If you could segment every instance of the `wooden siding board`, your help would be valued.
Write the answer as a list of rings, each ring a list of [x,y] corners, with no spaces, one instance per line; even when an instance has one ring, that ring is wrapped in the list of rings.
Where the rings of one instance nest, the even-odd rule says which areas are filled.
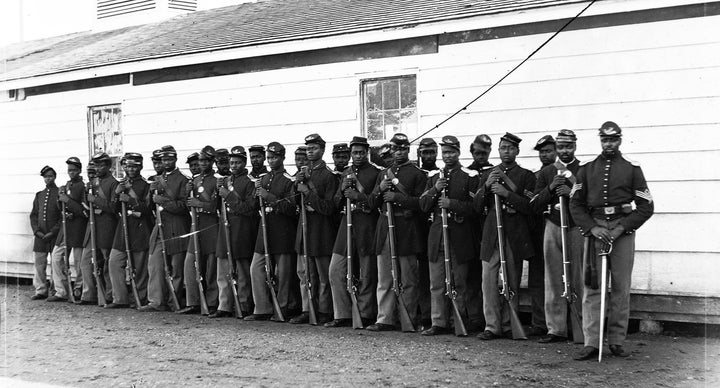
[[[632,285],[633,292],[653,293],[671,295],[720,296],[720,284],[709,274],[716,274],[720,272],[720,253],[714,252],[677,252],[637,251],[635,257]],[[648,233],[648,231],[642,231],[639,233]]]

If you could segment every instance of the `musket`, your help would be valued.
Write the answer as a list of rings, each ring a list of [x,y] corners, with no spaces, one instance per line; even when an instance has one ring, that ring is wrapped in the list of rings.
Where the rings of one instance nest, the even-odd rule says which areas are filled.
[[[312,288],[309,263],[309,259],[307,253],[307,216],[305,202],[305,197],[303,193],[301,193],[301,218],[302,226],[303,260],[305,268],[306,286],[308,298],[309,314],[309,323],[312,325],[317,325],[318,323],[312,292]]]
[[[584,337],[582,327],[582,317],[576,306],[577,297],[571,279],[572,276],[571,263],[569,259],[568,236],[568,229],[567,196],[560,196],[559,201],[559,206],[561,229],[561,241],[563,268],[563,273],[562,277],[563,283],[563,294],[560,296],[566,299],[570,310],[570,315],[573,338],[574,343],[584,343]]]
[[[198,290],[199,292],[201,315],[209,315],[209,310],[206,299],[202,282],[203,278],[201,273],[199,243],[197,223],[198,223],[196,207],[190,207],[191,213],[191,232],[193,240],[194,252],[195,257],[194,260],[194,264],[196,272],[196,281],[198,285]],[[193,198],[193,190],[190,189],[189,196]]]
[[[607,257],[611,252],[613,248],[612,242],[602,244],[603,248],[600,250],[599,255],[601,258],[601,279],[600,298],[601,296],[600,305],[600,318],[598,354],[598,362],[602,362],[602,354],[604,338],[606,303],[606,296],[608,279],[607,268]]]
[[[396,251],[395,228],[393,209],[392,202],[386,202],[386,209],[388,221],[388,239],[391,258],[391,273],[393,282],[392,287],[398,301],[399,307],[397,308],[402,332],[415,332],[416,330],[411,318],[406,304],[404,300],[402,286],[399,280],[399,264]],[[397,183],[394,178],[393,184]]]
[[[464,324],[457,302],[457,292],[455,288],[453,274],[452,265],[450,255],[450,244],[448,226],[448,216],[447,209],[441,207],[442,230],[442,234],[444,254],[445,272],[446,294],[450,300],[452,308],[455,334],[457,336],[466,337],[468,333]],[[444,188],[441,194],[441,198],[446,198],[447,194],[446,188]],[[443,170],[439,169],[439,176],[440,179],[444,178]]]
[[[73,292],[71,280],[70,266],[69,257],[68,253],[70,248],[68,247],[67,238],[66,215],[66,204],[63,202],[61,202],[62,223],[63,243],[65,248],[63,251],[63,260],[65,268],[65,278],[67,283],[68,297],[69,301],[75,303],[75,298]],[[66,189],[63,187],[63,191]]]
[[[121,215],[124,239],[124,242],[127,259],[127,267],[130,274],[130,284],[132,293],[136,304],[136,308],[142,307],[142,305],[137,288],[135,277],[136,273],[133,263],[133,256],[130,248],[127,219],[128,212],[126,203],[121,201]]]
[[[158,230],[158,238],[160,239],[163,264],[164,264],[165,280],[170,293],[171,301],[173,305],[174,311],[180,310],[180,305],[178,300],[173,282],[171,270],[166,258],[166,245],[165,241],[161,214],[163,207],[158,203],[156,203],[156,226]],[[158,190],[155,190],[155,194],[158,195]]]
[[[507,277],[507,265],[505,251],[505,238],[503,224],[502,212],[500,198],[499,194],[494,194],[495,207],[498,241],[498,249],[500,261],[500,270],[499,274],[502,284],[500,293],[505,299],[507,303],[510,315],[511,327],[513,339],[527,339],[517,312],[513,304],[513,300],[516,296],[515,291],[510,288]]]
[[[271,297],[274,313],[274,319],[279,322],[284,322],[285,318],[280,307],[275,287],[275,280],[273,267],[270,254],[269,253],[269,249],[267,233],[266,214],[263,198],[258,194],[261,219],[261,224],[263,236],[263,241],[265,264],[266,281]]]
[[[97,291],[98,305],[103,306],[107,304],[105,297],[105,290],[98,263],[96,254],[96,250],[95,211],[93,202],[88,201],[89,213],[90,234],[91,254],[91,258],[96,286]],[[92,194],[94,185],[90,182],[91,186],[90,191]]]
[[[232,251],[230,237],[230,229],[227,212],[227,204],[224,198],[221,197],[221,211],[223,230],[225,239],[228,263],[228,272],[226,276],[231,287],[232,291],[236,317],[239,319],[243,318],[237,287],[237,281],[235,277],[235,272],[236,274],[234,259],[232,255]],[[223,180],[227,183],[227,179]]]
[[[352,251],[352,206],[350,198],[346,198],[346,207],[345,211],[346,215],[346,247],[347,251],[346,255],[347,269],[347,273],[346,277],[347,281],[346,287],[351,299],[351,307],[352,325],[354,329],[362,329],[363,325],[358,302],[358,291],[356,281],[354,274],[354,267]]]

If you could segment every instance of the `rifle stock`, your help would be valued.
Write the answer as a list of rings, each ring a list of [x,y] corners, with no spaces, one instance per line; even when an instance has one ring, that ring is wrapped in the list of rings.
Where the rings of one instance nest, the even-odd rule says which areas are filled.
[[[105,289],[101,275],[96,254],[97,254],[96,242],[95,219],[94,207],[93,203],[88,201],[89,212],[90,234],[91,256],[98,300],[98,305],[103,306],[107,304],[105,297]]]
[[[357,294],[357,287],[355,283],[354,268],[352,249],[352,217],[351,202],[350,198],[346,198],[346,219],[347,223],[346,228],[347,254],[346,252],[347,270],[347,290],[351,299],[351,307],[352,325],[354,329],[362,329],[363,327],[362,320],[359,308]]]
[[[309,265],[309,259],[307,253],[307,215],[305,203],[305,196],[301,192],[301,209],[302,229],[303,259],[305,268],[306,286],[308,297],[309,319],[309,323],[312,325],[318,325],[317,317],[312,290],[311,278],[310,273],[311,269]]]
[[[568,247],[568,228],[567,197],[561,195],[559,199],[561,230],[561,241],[563,268],[563,274],[562,276],[564,289],[562,297],[566,298],[570,311],[570,321],[573,338],[573,342],[578,343],[584,343],[584,335],[582,329],[582,318],[575,304],[577,297],[571,280],[572,268],[572,264],[569,259],[568,255],[570,251]]]
[[[510,288],[507,278],[507,265],[505,251],[505,238],[503,224],[502,212],[500,198],[499,194],[494,194],[495,210],[497,227],[498,241],[498,249],[500,261],[500,276],[502,283],[502,287],[500,292],[503,296],[507,303],[510,315],[511,328],[513,339],[527,339],[517,312],[513,303],[515,296],[515,291]]]
[[[468,335],[468,333],[463,321],[462,315],[457,303],[457,293],[455,289],[454,283],[452,266],[450,254],[450,249],[448,225],[448,218],[447,209],[441,207],[442,234],[444,254],[445,272],[446,295],[450,300],[452,308],[455,335],[464,337]],[[439,177],[441,180],[444,176],[442,168],[439,172]],[[447,194],[445,189],[441,193],[441,198],[445,198]]]
[[[271,257],[269,253],[269,249],[267,233],[266,215],[265,206],[263,198],[259,196],[259,201],[261,220],[261,224],[263,236],[263,242],[265,262],[266,281],[271,297],[274,314],[274,319],[279,322],[284,322],[285,318],[278,300],[277,293],[275,289],[275,279]]]
[[[161,218],[162,207],[160,204],[156,204],[156,225],[158,229],[158,237],[160,240],[162,254],[162,258],[164,266],[165,278],[166,284],[170,293],[170,298],[173,305],[174,311],[178,311],[180,309],[180,305],[176,293],[172,277],[172,273],[167,261],[166,248],[162,223],[162,216]],[[164,304],[164,301],[160,302]]]
[[[133,263],[133,258],[132,253],[130,248],[128,231],[127,216],[127,206],[125,202],[121,202],[121,215],[123,230],[125,250],[126,251],[128,272],[130,272],[130,276],[131,290],[136,304],[136,308],[140,308],[142,305],[137,288],[135,277],[135,269]]]
[[[194,251],[194,264],[196,272],[196,281],[198,285],[198,290],[199,292],[201,315],[209,315],[209,310],[204,292],[204,287],[202,283],[203,279],[201,271],[200,262],[199,242],[197,224],[197,213],[194,207],[191,207],[191,231],[193,239]]]
[[[227,204],[224,198],[221,198],[221,210],[223,231],[225,239],[228,264],[228,272],[226,275],[229,284],[232,290],[232,292],[236,318],[240,319],[243,318],[237,287],[237,281],[235,277],[235,265],[231,247],[229,223],[227,213]]]
[[[415,332],[416,330],[409,313],[403,297],[402,285],[400,283],[398,269],[399,265],[396,252],[395,239],[395,229],[392,204],[387,201],[386,207],[388,222],[388,236],[391,259],[391,273],[393,281],[393,290],[396,296],[399,306],[397,309],[401,326],[401,330],[404,332]]]
[[[63,242],[64,246],[63,257],[63,261],[65,268],[65,279],[67,283],[68,297],[68,301],[75,303],[75,298],[73,293],[73,289],[71,281],[69,254],[68,255],[70,248],[68,247],[67,240],[66,213],[66,206],[64,202],[61,202],[62,222]]]

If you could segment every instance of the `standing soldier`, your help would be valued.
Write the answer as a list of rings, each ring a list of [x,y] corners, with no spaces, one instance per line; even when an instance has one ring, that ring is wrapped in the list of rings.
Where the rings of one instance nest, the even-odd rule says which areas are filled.
[[[162,151],[159,149],[153,151],[151,158],[155,175],[148,177],[148,181],[152,182],[162,175],[164,171],[164,167],[162,161]]]
[[[81,173],[82,164],[78,157],[71,157],[66,160],[70,180],[59,189],[58,197],[60,202],[65,204],[66,222],[65,229],[68,235],[64,235],[61,227],[52,255],[53,275],[57,300],[67,300],[66,292],[73,292],[78,300],[82,291],[82,280],[80,267],[83,250],[83,240],[87,225],[87,218],[83,210],[84,185]],[[72,251],[76,273],[76,277],[74,289],[72,284],[68,284],[65,275],[66,271],[71,271],[65,265],[64,255],[70,255]],[[49,300],[56,300],[52,296]]]
[[[215,252],[218,236],[218,214],[217,181],[213,167],[215,151],[212,146],[205,146],[199,153],[199,162],[201,173],[193,178],[188,184],[187,192],[188,196],[187,204],[189,208],[195,208],[196,218],[195,222],[197,238],[190,238],[184,263],[184,279],[187,307],[178,311],[179,314],[196,314],[201,312],[201,297],[197,278],[196,259],[200,272],[200,276],[205,282],[204,289],[209,311],[207,313],[212,314],[217,310],[218,302],[217,267]],[[197,240],[199,246],[194,245]]]
[[[123,158],[126,178],[117,185],[115,192],[117,203],[124,203],[126,211],[125,217],[126,225],[121,222],[117,226],[112,249],[109,256],[109,270],[112,288],[113,302],[104,307],[109,308],[125,308],[130,306],[130,300],[126,283],[126,268],[129,267],[127,261],[132,259],[132,266],[135,272],[129,275],[134,277],[139,299],[142,303],[147,299],[148,269],[147,264],[150,234],[152,230],[151,213],[149,202],[150,186],[141,175],[143,156],[138,153],[126,153]],[[118,204],[118,210],[122,212],[122,206]],[[128,257],[127,247],[132,257]],[[139,308],[143,306],[135,306]]]
[[[217,170],[218,175],[226,177],[231,175],[230,159],[230,155],[228,150],[224,148],[219,148],[215,150],[215,163]]]
[[[393,243],[399,266],[398,281],[400,285],[399,291],[405,302],[410,320],[415,323],[418,299],[418,268],[417,255],[425,253],[427,245],[422,235],[422,223],[426,221],[424,214],[420,211],[419,198],[425,187],[427,177],[409,158],[410,143],[406,135],[397,132],[390,141],[394,154],[394,164],[380,173],[372,194],[372,205],[380,210],[376,232],[376,252],[378,256],[378,282],[377,291],[378,313],[376,322],[365,329],[372,331],[387,331],[395,329],[396,315],[399,309],[397,298],[393,290],[392,262],[389,237],[388,216],[393,217],[395,239]],[[394,213],[387,214],[388,202]]]
[[[545,307],[544,294],[544,290],[545,284],[544,277],[544,259],[543,250],[544,240],[545,220],[550,214],[549,206],[545,209],[540,210],[540,214],[535,214],[529,218],[530,232],[532,236],[533,248],[535,255],[528,260],[528,288],[531,298],[531,330],[526,334],[534,336],[542,336],[546,335],[548,331],[545,316],[544,305]],[[541,165],[540,169],[534,173],[537,181],[542,170],[556,162],[556,142],[551,135],[545,135],[540,138],[534,147],[538,154]]]
[[[611,252],[607,255],[612,291],[609,304],[608,327],[608,341],[610,350],[613,355],[620,357],[628,357],[622,346],[627,333],[629,314],[629,300],[632,270],[634,261],[635,231],[651,217],[654,211],[654,204],[642,170],[637,162],[628,160],[619,150],[622,140],[622,129],[613,122],[607,121],[599,129],[602,152],[597,158],[581,165],[577,175],[577,181],[570,194],[570,208],[573,219],[579,226],[583,235],[593,240],[590,251],[586,253],[587,260],[595,260],[602,245],[611,245]],[[602,289],[593,289],[586,278],[583,301],[583,327],[585,346],[581,352],[575,356],[575,360],[586,360],[597,356],[602,346],[599,340],[599,314]],[[635,210],[631,203],[635,202]],[[586,267],[591,263],[585,262]]]
[[[230,252],[237,274],[237,291],[241,311],[236,313],[243,317],[249,315],[253,310],[253,300],[250,268],[258,232],[259,222],[258,204],[254,182],[250,179],[246,168],[247,160],[247,154],[242,146],[236,146],[231,149],[229,163],[231,175],[225,178],[218,179],[218,193],[225,201],[230,240],[229,245]],[[217,281],[219,292],[219,306],[215,314],[211,314],[209,318],[231,317],[233,309],[233,293],[229,287],[235,287],[230,277],[236,274],[229,274],[228,245],[224,233],[218,233],[218,241],[216,249],[217,259]]]
[[[318,306],[318,324],[324,324],[332,319],[332,298],[329,280],[329,266],[335,238],[337,234],[337,225],[335,217],[336,210],[333,198],[338,186],[338,181],[332,171],[322,159],[326,143],[319,134],[312,134],[305,137],[305,142],[307,149],[308,165],[302,168],[298,174],[295,186],[295,192],[302,195],[304,199],[305,213],[305,228],[303,228],[303,222],[299,222],[296,243],[299,254],[307,252],[307,263],[303,260],[298,261],[297,272],[301,282],[301,289],[303,301],[303,313],[291,319],[289,323],[309,323],[310,302]],[[312,288],[312,299],[308,296],[307,288],[304,282],[307,278],[311,279]],[[307,246],[303,246],[303,240],[307,241]],[[306,233],[306,239],[301,235]]]
[[[43,190],[36,193],[33,203],[33,207],[30,216],[30,221],[34,237],[33,247],[35,268],[33,282],[35,293],[31,298],[33,300],[44,299],[48,297],[47,274],[47,257],[52,252],[56,236],[58,235],[61,225],[61,215],[57,204],[58,196],[58,187],[55,185],[56,173],[52,167],[46,166],[41,169],[40,174],[44,178],[45,187]],[[65,300],[61,298],[58,300]]]
[[[431,317],[431,306],[430,283],[429,264],[427,254],[418,254],[418,303],[420,318],[423,329],[427,329],[432,326]],[[417,153],[418,161],[418,165],[426,175],[439,169],[436,164],[438,153],[438,146],[434,139],[430,138],[424,138],[420,141]],[[427,241],[430,226],[433,222],[429,214],[422,226],[422,233],[421,238]]]
[[[337,172],[342,173],[349,164],[351,155],[350,154],[350,150],[347,143],[339,143],[334,145],[333,146],[332,157],[334,165],[335,166],[334,171]]]
[[[535,178],[532,172],[519,166],[516,162],[521,138],[507,132],[501,139],[499,145],[499,155],[502,163],[494,168],[480,183],[481,187],[475,198],[476,209],[480,211],[485,208],[495,210],[495,194],[501,199],[503,229],[506,239],[504,243],[507,266],[507,273],[502,273],[512,292],[517,293],[519,289],[522,270],[522,262],[533,255],[532,241],[529,235],[528,218],[532,213],[529,204],[535,184]],[[497,218],[494,211],[490,211],[491,215],[485,220],[481,245],[483,306],[486,323],[485,330],[477,336],[482,340],[489,340],[500,338],[510,331],[510,315],[508,311],[503,311],[504,303],[502,295],[498,293],[498,279],[501,263],[498,241]],[[517,311],[518,299],[516,294],[509,307]]]
[[[448,333],[449,326],[447,297],[456,299],[459,312],[462,316],[466,315],[465,297],[469,262],[477,260],[479,236],[476,235],[475,224],[476,213],[473,209],[473,197],[478,189],[477,171],[463,168],[459,163],[460,143],[455,136],[444,136],[441,143],[444,166],[442,172],[436,170],[430,173],[426,188],[419,201],[422,211],[433,213],[433,222],[430,228],[428,239],[428,249],[432,319],[431,327],[420,333],[427,336]],[[443,241],[443,222],[440,209],[446,209],[448,217],[448,241]],[[454,282],[455,295],[446,292],[446,276]],[[446,274],[445,260],[451,260],[452,273]],[[444,244],[449,244],[450,259],[445,257]],[[461,325],[462,321],[454,324]]]
[[[576,177],[579,167],[579,161],[575,159],[576,137],[572,130],[561,130],[556,137],[555,148],[560,159],[545,167],[536,174],[537,181],[531,205],[535,213],[545,212],[549,209],[544,228],[544,242],[543,246],[544,258],[545,292],[545,316],[549,334],[540,339],[539,343],[565,342],[568,336],[567,318],[568,314],[567,303],[563,293],[563,255],[560,207],[560,196],[568,198],[572,186],[576,181]],[[566,281],[570,282],[570,289],[582,291],[581,264],[583,239],[579,229],[569,216],[567,221],[567,259],[572,260],[571,267],[572,271]],[[581,311],[582,292],[577,302],[577,311]],[[562,210],[568,215],[568,208]]]
[[[268,172],[268,171],[265,165],[266,156],[265,153],[265,149],[263,145],[253,145],[248,149],[252,169],[249,174],[253,179],[257,179]]]
[[[425,172],[435,171],[439,169],[436,164],[438,153],[438,146],[434,139],[430,138],[424,138],[420,141],[417,152],[418,161],[418,165],[421,169],[427,171]]]
[[[336,206],[340,209],[345,209],[336,238],[329,270],[335,320],[326,323],[325,327],[350,326],[352,302],[347,287],[347,263],[348,257],[360,266],[352,265],[357,269],[356,295],[363,328],[373,323],[377,313],[376,308],[375,290],[377,283],[377,262],[374,244],[375,230],[379,213],[376,208],[371,207],[370,197],[381,169],[369,162],[369,144],[366,138],[355,136],[350,143],[350,152],[353,164],[342,173],[340,188],[334,198]],[[347,212],[351,213],[352,229],[351,242],[352,252],[347,252]],[[350,199],[351,203],[350,209],[346,209],[346,199]]]
[[[468,314],[468,330],[472,331],[483,330],[485,326],[485,321],[483,311],[482,278],[482,260],[473,260],[468,263],[468,279],[466,293],[466,303]],[[470,147],[470,152],[473,158],[473,163],[467,167],[478,173],[478,181],[483,181],[493,168],[493,165],[488,161],[491,150],[492,142],[491,138],[485,134],[477,135]],[[482,240],[482,229],[488,214],[488,209],[485,207],[481,209],[477,209],[478,215],[475,221],[476,235]]]
[[[254,254],[250,269],[252,284],[252,294],[255,306],[254,313],[244,319],[249,321],[258,320],[268,320],[272,316],[273,308],[270,292],[268,287],[277,285],[277,299],[284,317],[297,309],[292,302],[292,286],[296,284],[296,275],[294,238],[297,230],[297,216],[296,207],[292,198],[293,178],[286,172],[284,165],[286,148],[278,142],[270,142],[267,148],[267,160],[271,171],[255,183],[258,197],[262,198],[265,215],[265,228],[260,228],[255,244]],[[265,234],[267,239],[267,255],[275,266],[271,270],[271,274],[276,279],[267,279],[266,264],[266,250],[264,242]]]
[[[307,149],[305,145],[300,145],[302,146],[298,146],[294,153],[294,162],[297,170],[294,176],[296,176],[302,167],[307,165],[308,162],[307,157]]]
[[[156,208],[160,213],[156,215],[162,222],[162,234],[165,240],[160,242],[160,232],[156,226],[151,238],[150,255],[148,262],[148,305],[141,307],[139,311],[164,311],[168,309],[167,304],[170,299],[169,289],[165,282],[165,269],[166,261],[170,268],[173,286],[177,295],[183,295],[182,289],[183,277],[183,264],[188,243],[187,237],[181,237],[189,233],[189,218],[187,204],[187,187],[188,178],[180,172],[176,166],[177,160],[177,152],[173,146],[168,145],[161,148],[161,158],[164,169],[164,173],[151,183],[150,188]]]
[[[201,173],[201,171],[199,163],[199,154],[196,152],[192,152],[187,158],[186,163],[188,164],[188,168],[191,174],[191,176],[195,176]]]
[[[118,224],[118,219],[116,211],[115,190],[118,182],[114,176],[110,173],[111,159],[106,153],[102,152],[93,156],[92,160],[96,171],[96,178],[89,181],[87,199],[93,206],[95,222],[94,226],[96,263],[101,271],[105,290],[105,300],[112,300],[112,288],[108,287],[111,283],[108,262],[110,252],[112,248],[116,229]],[[89,286],[84,288],[92,293],[89,296],[90,300],[95,299],[91,296],[97,289],[91,257],[83,255],[82,269],[83,279],[83,284]]]

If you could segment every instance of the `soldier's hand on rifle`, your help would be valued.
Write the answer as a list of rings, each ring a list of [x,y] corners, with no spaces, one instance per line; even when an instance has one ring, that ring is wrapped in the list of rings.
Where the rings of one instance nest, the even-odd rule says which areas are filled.
[[[59,193],[59,201],[64,203],[68,203],[69,202],[69,198],[65,192],[65,190],[60,190]]]
[[[216,180],[216,187],[219,192],[220,188],[225,186],[226,177],[221,177]]]
[[[114,191],[116,195],[118,195],[122,193],[125,189],[125,186],[123,182],[119,182],[121,183],[117,185]]]
[[[497,169],[493,169],[488,176],[488,178],[485,183],[485,187],[489,188],[500,179],[500,173]]]
[[[621,225],[619,224],[613,228],[610,232],[610,241],[612,242],[616,240],[625,232],[625,228]]]
[[[607,228],[600,226],[594,226],[590,231],[593,236],[598,239],[602,241],[602,242],[609,243],[611,242],[611,237],[612,237],[610,232]]]
[[[305,194],[309,193],[309,189],[308,185],[304,183],[301,183],[297,185],[297,189],[300,193]]]
[[[353,187],[353,186],[355,183],[355,178],[349,175],[347,176],[346,176],[342,183],[341,188],[342,191],[344,191],[349,188]]]
[[[557,196],[569,196],[571,191],[570,187],[564,184],[560,184],[562,185],[557,186],[554,191]]]
[[[194,188],[193,181],[191,180],[189,180],[186,185],[186,192],[188,193],[192,193]]]
[[[343,192],[343,193],[345,197],[355,201],[356,200],[358,199],[360,193],[356,190],[352,188],[346,188]]]
[[[228,196],[230,192],[228,189],[223,186],[218,186],[218,192],[220,196],[224,199],[226,199]]]
[[[159,182],[160,181],[157,180],[149,182],[150,186],[150,191],[157,191],[159,188]]]
[[[449,209],[450,207],[450,199],[446,197],[440,197],[438,201],[438,206],[442,209]]]
[[[560,175],[555,175],[549,185],[549,189],[552,191],[555,191],[557,187],[564,186],[565,186],[565,182],[566,178],[564,176]]]
[[[381,192],[387,191],[388,190],[392,187],[392,183],[391,179],[390,179],[386,177],[386,178],[381,181],[379,185],[379,188]]]
[[[496,194],[500,196],[500,197],[507,198],[509,194],[509,190],[505,188],[502,184],[496,182],[491,185],[491,190],[493,194]]]
[[[90,192],[87,196],[87,198],[88,202],[95,203],[97,196],[91,193]]]
[[[127,194],[123,192],[119,194],[119,199],[121,202],[128,203],[130,199],[130,196]]]
[[[447,178],[438,178],[434,186],[437,192],[438,191],[439,192],[443,190],[447,187]]]
[[[307,176],[307,167],[305,166],[303,166],[298,172],[296,176],[296,181],[299,182],[303,182],[306,180]]]
[[[266,189],[261,187],[257,187],[256,189],[256,193],[257,195],[265,200],[268,200],[270,194]]]
[[[397,202],[401,197],[401,195],[395,192],[389,191],[388,191],[384,193],[383,196],[384,201],[389,202]]]
[[[154,194],[153,197],[153,202],[161,205],[168,201],[168,199],[163,195],[158,194]]]
[[[188,206],[198,208],[202,207],[202,200],[201,202],[198,198],[192,197],[190,198],[189,198],[187,202]]]

